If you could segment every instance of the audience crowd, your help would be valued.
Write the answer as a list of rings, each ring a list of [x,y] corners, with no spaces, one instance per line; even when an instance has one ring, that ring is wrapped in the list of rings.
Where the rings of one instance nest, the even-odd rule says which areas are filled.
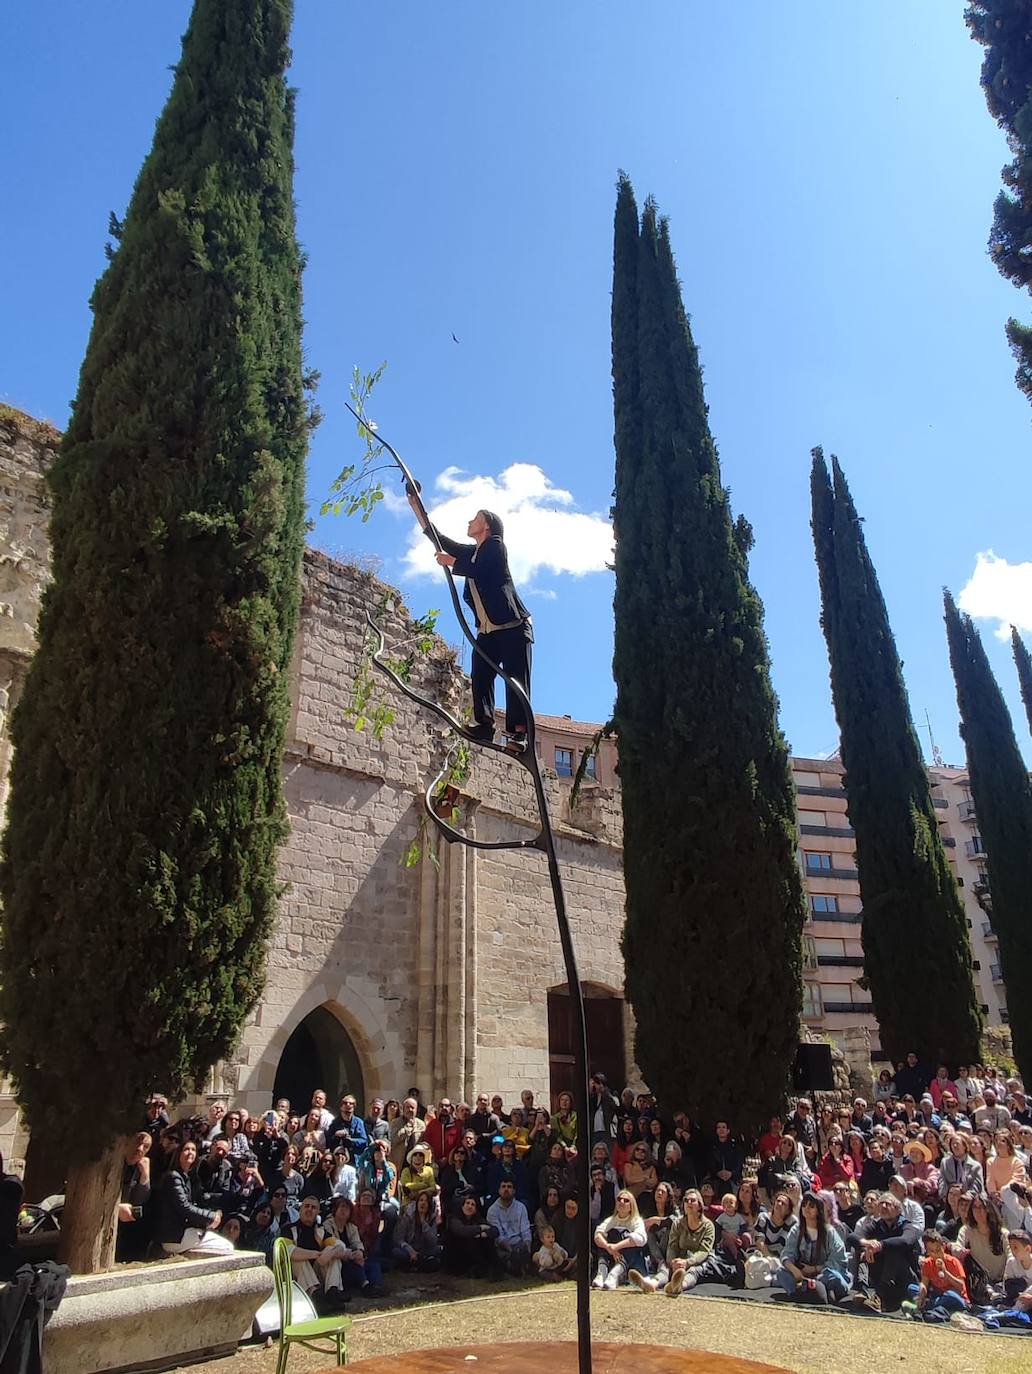
[[[912,1053],[896,1071],[882,1070],[871,1102],[795,1101],[788,1117],[774,1116],[758,1140],[743,1140],[726,1120],[705,1132],[682,1111],[668,1115],[649,1094],[612,1093],[602,1073],[591,1078],[590,1187],[579,1196],[575,1178],[577,1119],[572,1097],[563,1091],[549,1111],[526,1089],[518,1106],[481,1093],[472,1103],[423,1104],[415,1088],[403,1101],[373,1099],[364,1115],[350,1093],[331,1112],[322,1089],[302,1109],[283,1099],[259,1117],[215,1103],[205,1115],[169,1123],[165,1098],[152,1098],[142,1130],[127,1143],[118,1254],[131,1259],[156,1251],[224,1253],[239,1247],[270,1255],[278,1236],[290,1240],[294,1276],[323,1311],[338,1309],[354,1293],[379,1296],[385,1271],[435,1271],[486,1279],[530,1275],[550,1283],[574,1274],[582,1208],[590,1215],[592,1285],[679,1297],[703,1285],[772,1290],[779,1299],[986,1328],[1032,1327],[1032,1110],[1019,1079],[1002,1079],[990,1065],[925,1068]]]

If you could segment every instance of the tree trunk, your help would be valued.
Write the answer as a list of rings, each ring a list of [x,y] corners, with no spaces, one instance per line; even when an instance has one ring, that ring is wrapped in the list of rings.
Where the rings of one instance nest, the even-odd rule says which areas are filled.
[[[44,1132],[38,1132],[30,1136],[26,1154],[24,1177],[24,1196],[27,1201],[38,1204],[49,1195],[65,1193],[68,1170],[65,1150],[60,1141]]]
[[[116,1210],[120,1192],[122,1168],[122,1140],[108,1149],[98,1161],[70,1166],[59,1248],[59,1259],[77,1274],[95,1273],[113,1267],[117,1224]]]

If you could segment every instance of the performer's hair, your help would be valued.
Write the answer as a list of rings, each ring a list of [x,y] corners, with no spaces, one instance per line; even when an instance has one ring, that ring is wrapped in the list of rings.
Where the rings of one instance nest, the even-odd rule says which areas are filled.
[[[504,527],[501,518],[495,513],[485,509],[480,512],[483,516],[492,534],[499,537],[504,537]]]

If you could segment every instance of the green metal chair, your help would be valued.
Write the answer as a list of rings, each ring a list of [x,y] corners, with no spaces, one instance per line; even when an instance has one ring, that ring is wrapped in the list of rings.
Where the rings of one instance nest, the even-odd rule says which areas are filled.
[[[280,1338],[276,1374],[285,1374],[288,1352],[291,1344],[297,1344],[324,1353],[335,1353],[337,1366],[343,1366],[347,1363],[346,1333],[351,1324],[351,1318],[340,1316],[325,1317],[296,1323],[292,1322],[292,1271],[290,1258],[291,1244],[281,1236],[275,1241],[273,1251],[273,1270],[280,1315]]]

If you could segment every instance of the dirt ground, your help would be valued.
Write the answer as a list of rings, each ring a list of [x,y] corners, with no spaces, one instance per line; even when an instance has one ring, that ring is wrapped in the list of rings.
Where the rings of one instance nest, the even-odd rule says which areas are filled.
[[[593,1334],[598,1340],[654,1343],[726,1353],[769,1363],[803,1374],[878,1374],[901,1367],[948,1370],[950,1374],[1027,1374],[1032,1367],[1032,1338],[968,1333],[889,1318],[852,1316],[835,1311],[699,1297],[674,1300],[626,1289],[592,1295]],[[421,1348],[506,1341],[575,1340],[575,1293],[572,1284],[499,1287],[485,1293],[482,1286],[456,1281],[424,1292],[397,1289],[377,1305],[354,1303],[348,1342],[349,1362]],[[245,1345],[235,1356],[205,1364],[203,1374],[274,1374],[277,1348]],[[308,1374],[333,1364],[329,1357],[294,1346],[289,1355],[288,1374]]]

